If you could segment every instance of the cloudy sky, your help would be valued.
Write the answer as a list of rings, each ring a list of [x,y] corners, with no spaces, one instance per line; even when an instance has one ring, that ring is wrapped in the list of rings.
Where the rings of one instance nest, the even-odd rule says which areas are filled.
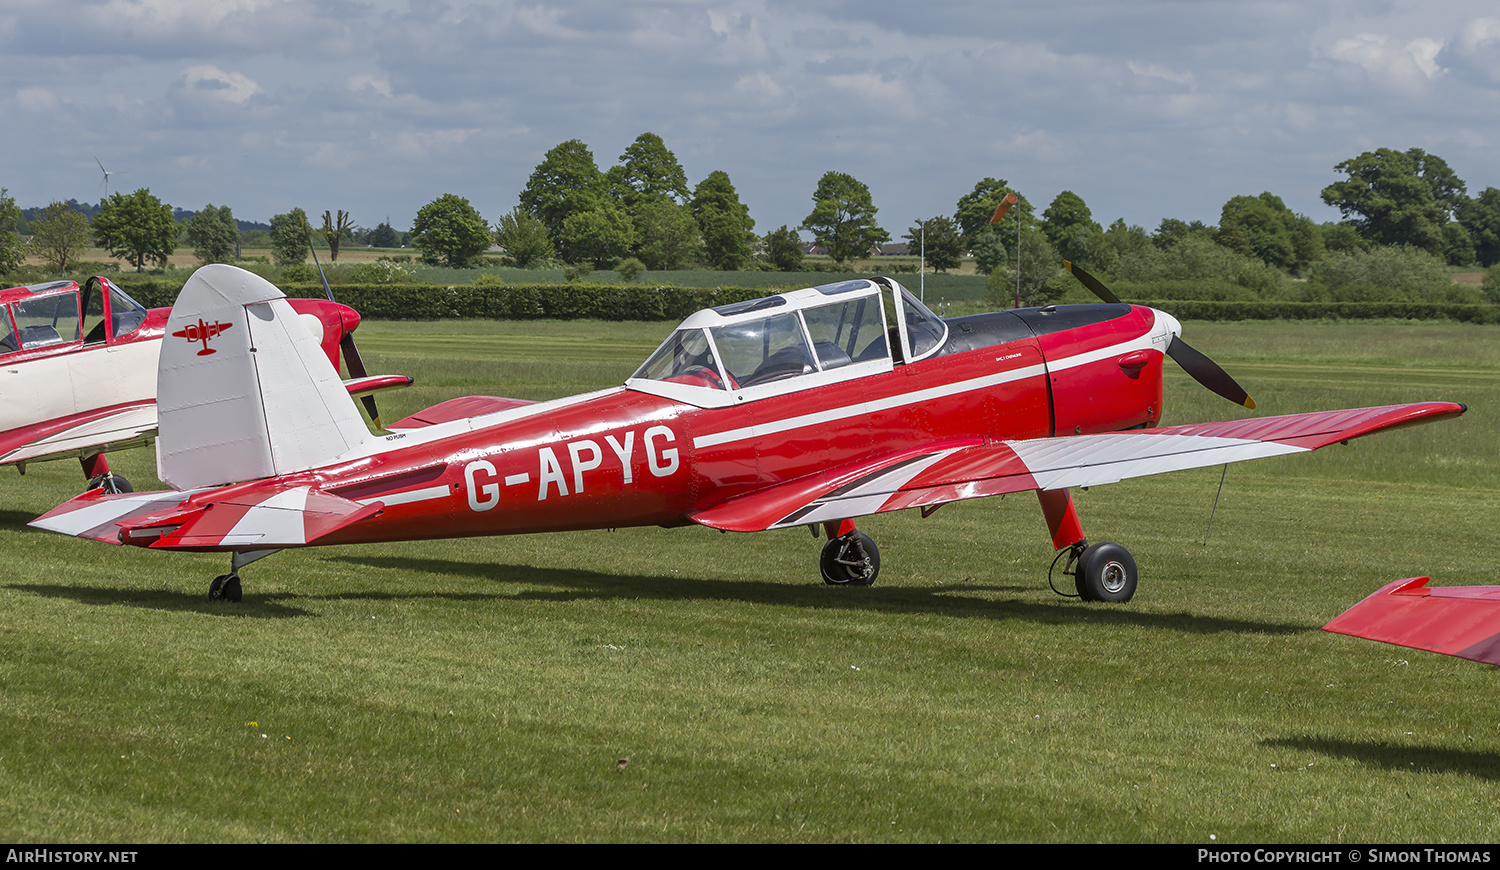
[[[761,232],[802,222],[819,177],[829,169],[850,173],[871,187],[881,224],[896,238],[916,219],[945,214],[985,175],[1009,180],[1040,209],[1066,188],[1082,196],[1102,224],[1120,218],[1153,230],[1164,216],[1215,223],[1225,199],[1268,190],[1319,222],[1339,217],[1318,198],[1340,161],[1379,147],[1423,149],[1444,158],[1474,193],[1500,183],[1500,9],[1489,2],[1201,0],[919,3],[841,0],[494,2],[399,0],[0,0],[0,114],[7,129],[1,182],[23,207],[102,197],[99,161],[113,173],[110,190],[146,188],[177,208],[229,204],[238,218],[261,221],[292,208],[348,210],[358,225],[408,227],[418,207],[447,192],[468,198],[492,224],[511,207],[544,152],[567,139],[581,139],[605,170],[642,131],[660,134],[695,184],[714,169],[728,172]]]

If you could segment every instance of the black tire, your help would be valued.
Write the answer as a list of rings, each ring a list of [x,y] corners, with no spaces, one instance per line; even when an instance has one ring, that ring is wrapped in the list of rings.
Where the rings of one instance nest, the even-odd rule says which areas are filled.
[[[133,487],[127,479],[120,475],[114,474],[101,474],[91,479],[87,486],[87,490],[103,487],[107,494],[130,493],[134,492]]]
[[[239,603],[242,599],[242,589],[240,579],[237,574],[232,573],[218,576],[212,581],[209,592],[209,600],[223,600],[232,603]]]
[[[1137,568],[1133,558],[1123,546],[1109,542],[1102,542],[1088,547],[1080,557],[1075,576],[1077,592],[1083,600],[1122,603],[1131,600],[1136,590],[1138,579]]]
[[[869,536],[857,530],[831,540],[824,546],[820,558],[820,571],[826,584],[839,586],[868,586],[873,584],[878,576],[880,568],[880,558],[878,548]]]

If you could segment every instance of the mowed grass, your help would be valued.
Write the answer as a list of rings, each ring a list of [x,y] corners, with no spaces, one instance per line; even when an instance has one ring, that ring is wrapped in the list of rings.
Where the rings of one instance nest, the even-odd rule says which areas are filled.
[[[4,481],[0,534],[0,836],[13,841],[867,841],[1488,842],[1500,835],[1493,802],[1500,771],[1499,668],[1323,633],[1320,625],[1387,581],[1424,573],[1445,585],[1495,581],[1488,549],[1500,511],[1500,353],[1496,329],[1445,324],[1188,324],[1186,338],[1229,368],[1269,414],[1431,399],[1469,402],[1464,419],[1373,436],[1309,455],[1230,466],[1206,544],[1219,468],[1123,482],[1075,494],[1090,537],[1125,543],[1141,566],[1141,591],[1129,605],[1080,604],[1047,590],[1050,547],[1034,496],[1013,496],[862,520],[884,556],[878,586],[830,589],[816,579],[818,546],[805,530],[731,536],[696,527],[286,551],[246,569],[243,604],[208,603],[205,589],[228,559],[113,547],[32,531],[24,523],[79,489],[77,465],[53,462]],[[666,324],[366,324],[357,335],[371,370],[413,373],[422,386],[381,397],[388,421],[460,394],[551,397],[621,382],[668,332]],[[1170,370],[1166,422],[1224,419],[1238,410]],[[152,453],[135,450],[113,460],[140,488],[154,487]]]

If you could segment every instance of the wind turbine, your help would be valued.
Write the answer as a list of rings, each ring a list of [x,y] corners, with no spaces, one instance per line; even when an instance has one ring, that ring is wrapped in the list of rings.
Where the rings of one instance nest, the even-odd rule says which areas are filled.
[[[108,185],[109,177],[113,174],[122,174],[120,173],[113,173],[105,169],[102,164],[96,156],[96,164],[98,164],[103,176],[102,187],[106,200],[108,196]]]

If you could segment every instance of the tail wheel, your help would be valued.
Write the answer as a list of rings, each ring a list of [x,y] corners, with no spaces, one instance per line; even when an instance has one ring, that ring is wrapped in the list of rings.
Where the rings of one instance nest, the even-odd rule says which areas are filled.
[[[820,569],[824,580],[827,584],[841,586],[868,586],[874,583],[880,569],[880,556],[874,541],[867,535],[856,530],[830,540],[823,548],[820,558]]]
[[[1131,600],[1137,587],[1138,573],[1134,559],[1125,548],[1115,543],[1102,542],[1088,547],[1079,559],[1075,576],[1076,587],[1080,597],[1085,600],[1122,603]]]

